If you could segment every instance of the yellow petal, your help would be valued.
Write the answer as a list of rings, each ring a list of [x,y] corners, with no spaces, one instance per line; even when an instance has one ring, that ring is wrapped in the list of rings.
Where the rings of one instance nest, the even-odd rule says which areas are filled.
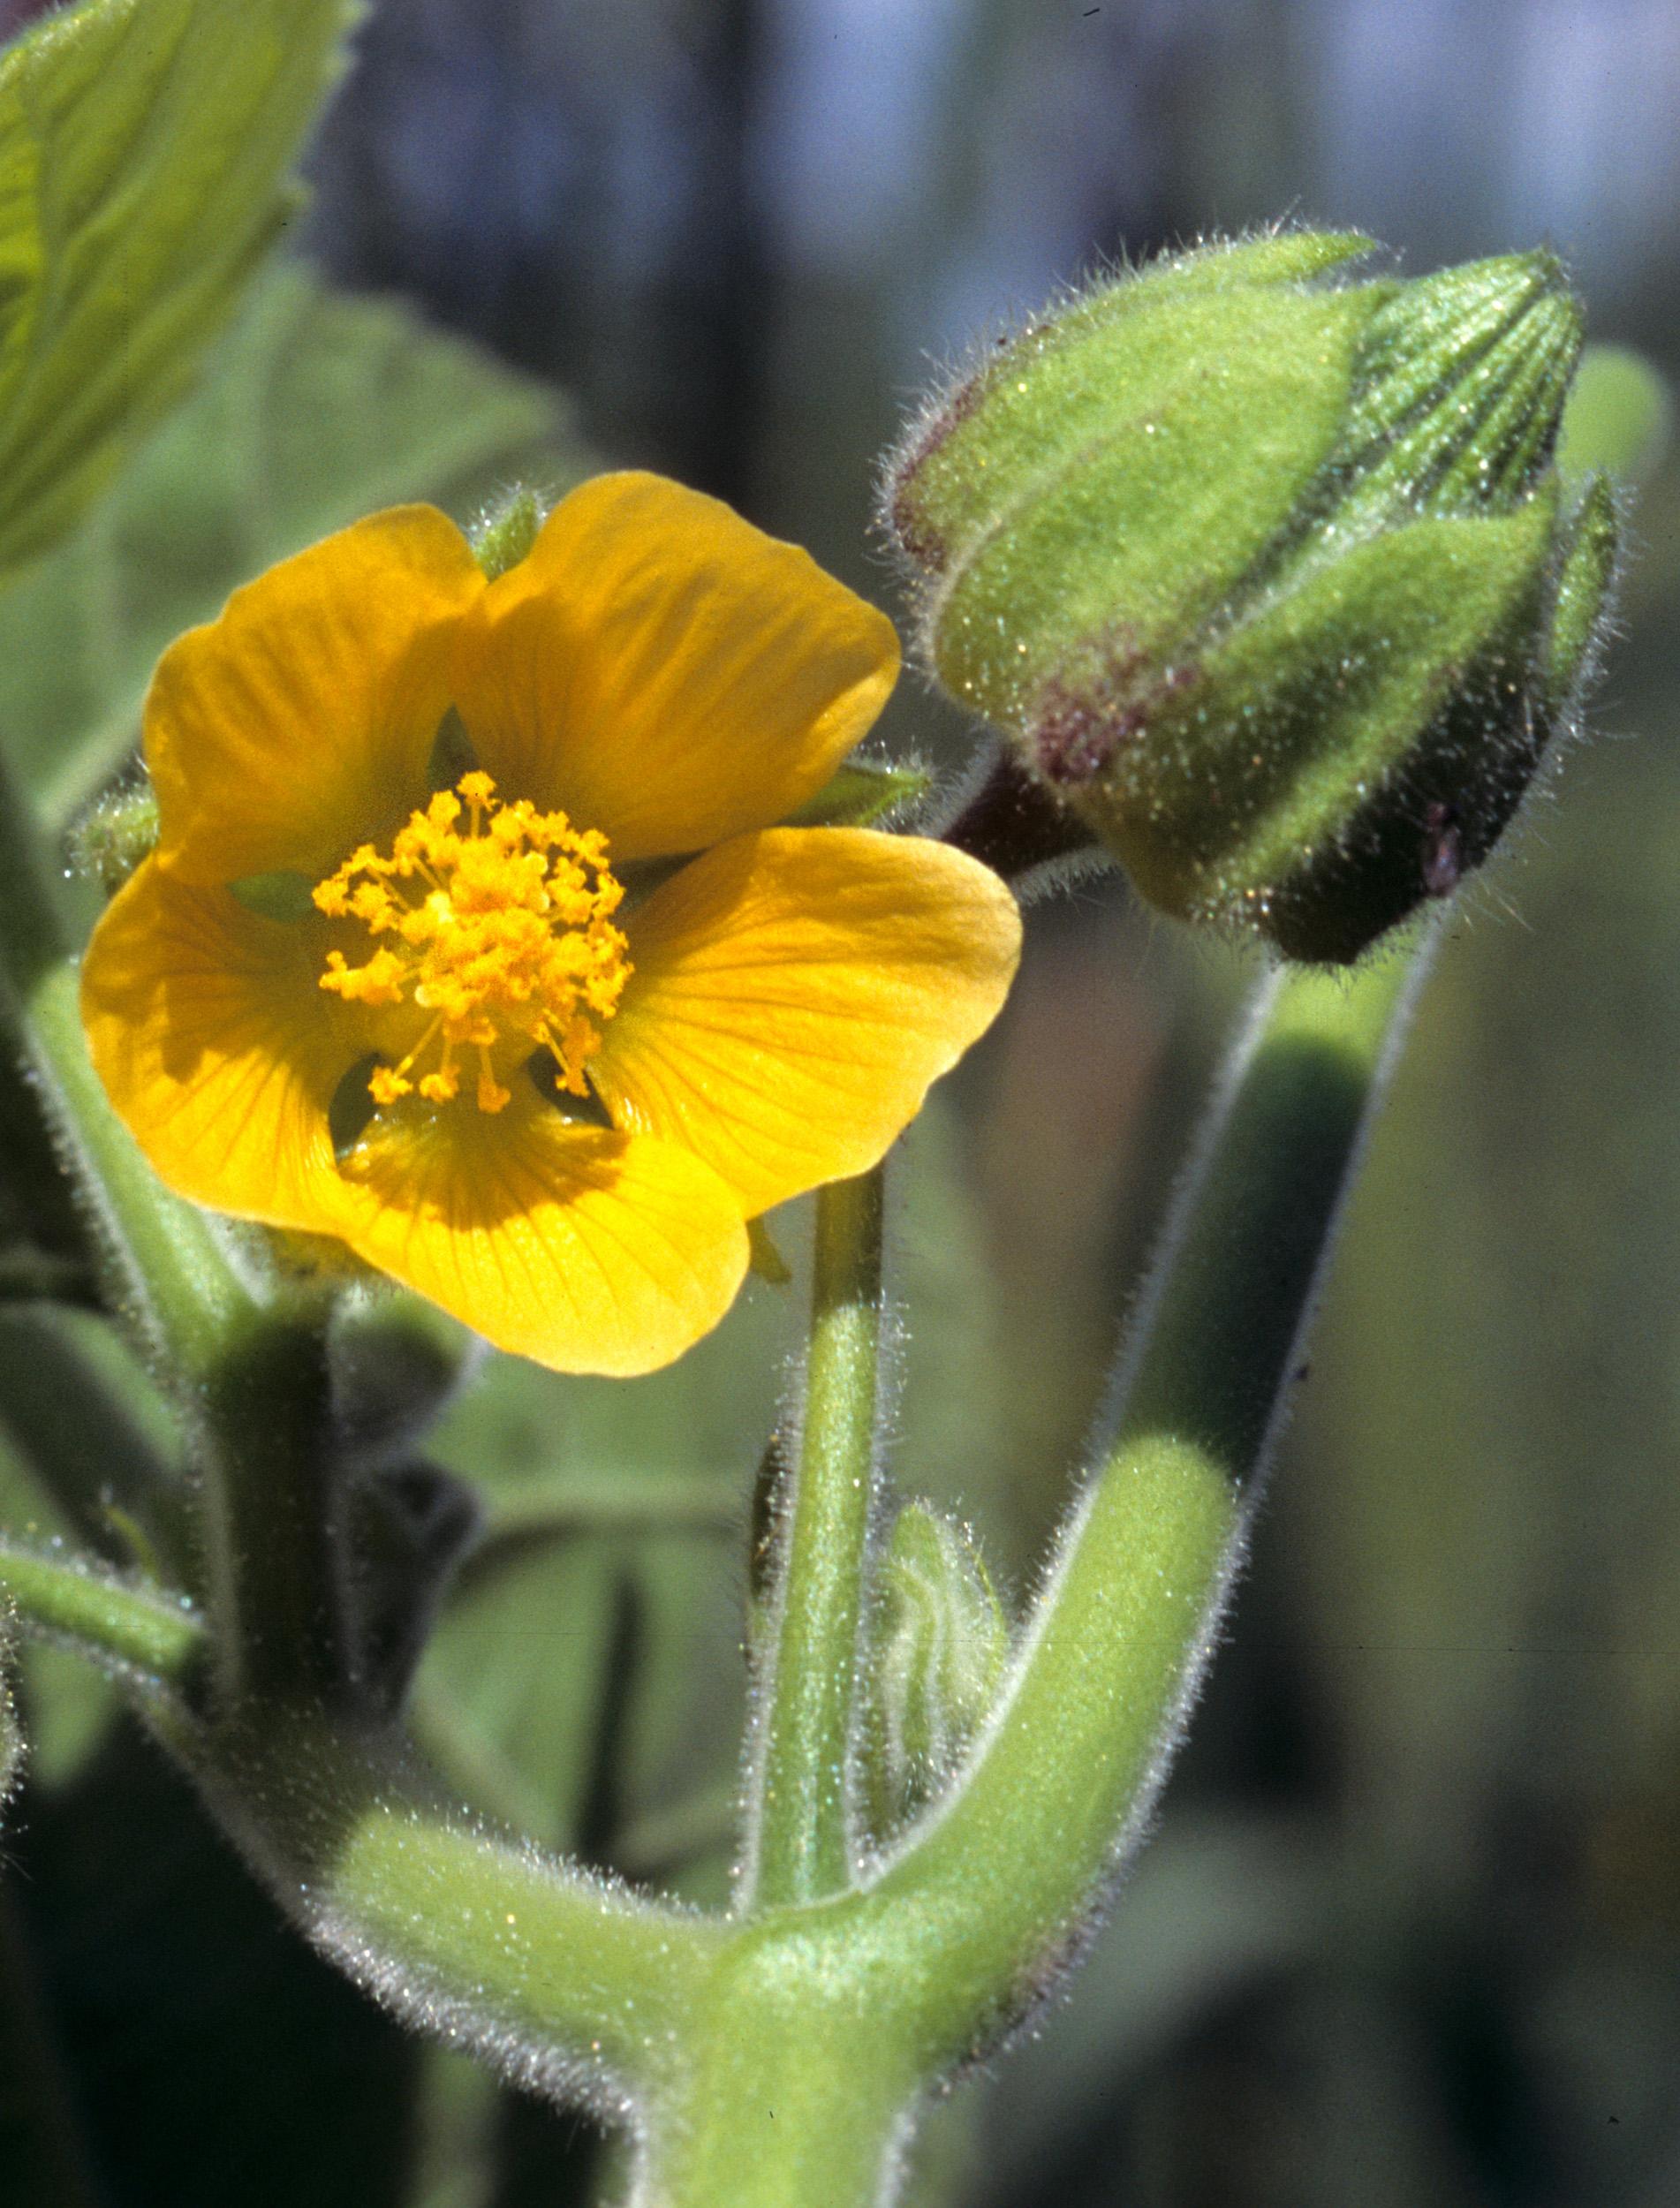
[[[364,840],[379,841],[424,798],[426,768],[449,698],[449,667],[458,619],[485,586],[469,548],[451,521],[433,508],[406,507],[375,515],[282,563],[233,594],[218,619],[180,638],[159,663],[145,707],[145,745],[160,804],[162,856],[182,878],[210,882],[273,872],[294,872],[318,880]]]
[[[891,623],[791,546],[764,535],[721,503],[655,476],[631,473],[597,477],[571,493],[551,515],[529,556],[487,589],[463,630],[456,698],[481,762],[509,795],[564,809],[579,826],[605,830],[617,861],[695,851],[742,831],[769,826],[817,791],[874,722],[897,679],[898,645]]]
[[[866,1168],[879,1159],[917,1110],[928,1086],[986,1030],[1003,1003],[1019,955],[1019,915],[1007,888],[986,868],[941,844],[855,829],[778,830],[734,839],[684,867],[627,919],[633,976],[589,1071],[617,1123],[685,1146],[715,1168],[753,1214],[808,1188]]]
[[[335,1233],[342,1204],[327,1115],[336,1086],[355,1055],[317,986],[326,922],[288,924],[262,919],[241,907],[228,891],[184,883],[151,858],[141,866],[100,920],[83,963],[82,1011],[94,1061],[113,1103],[161,1177],[181,1195],[226,1212],[284,1226]]]
[[[558,1370],[632,1376],[671,1362],[720,1320],[734,1298],[745,1270],[748,1242],[740,1208],[723,1183],[694,1158],[664,1144],[569,1123],[532,1092],[494,1116],[453,1107],[435,1115],[393,1113],[376,1123],[344,1164],[367,1206],[345,1235],[360,1256],[447,1309],[496,1345]]]

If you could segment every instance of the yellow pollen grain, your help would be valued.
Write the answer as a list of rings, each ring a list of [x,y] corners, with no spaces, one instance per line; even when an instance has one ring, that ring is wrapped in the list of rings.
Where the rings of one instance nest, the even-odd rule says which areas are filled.
[[[410,1004],[429,1017],[419,1039],[397,1064],[377,1066],[367,1083],[375,1104],[387,1107],[414,1093],[435,1105],[452,1102],[463,1087],[457,1052],[470,1051],[477,1065],[473,1093],[478,1109],[496,1114],[511,1100],[495,1055],[507,1043],[549,1053],[566,1091],[585,1093],[584,1066],[597,1049],[632,971],[625,936],[612,922],[624,892],[610,869],[605,836],[575,829],[564,812],[541,813],[526,800],[503,803],[489,775],[475,769],[410,815],[385,854],[362,844],[311,893],[320,911],[357,924],[379,942],[358,965],[341,949],[329,951],[319,986],[348,1003],[382,1008]],[[438,1062],[416,1075],[415,1063],[436,1048]]]

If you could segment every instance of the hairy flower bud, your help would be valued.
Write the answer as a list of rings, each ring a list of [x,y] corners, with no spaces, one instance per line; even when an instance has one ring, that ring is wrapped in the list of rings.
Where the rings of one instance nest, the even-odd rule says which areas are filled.
[[[156,845],[158,828],[157,801],[148,780],[128,780],[103,792],[82,814],[69,833],[66,854],[72,871],[82,879],[95,883],[108,897],[115,895]]]
[[[877,1602],[866,1655],[866,1717],[862,1759],[865,1807],[876,1838],[885,1838],[935,1795],[954,1768],[992,1705],[1008,1649],[1008,1626],[983,1563],[966,1533],[922,1503],[911,1502],[900,1511],[880,1564]]]
[[[890,467],[887,518],[917,575],[920,649],[944,687],[1002,728],[1033,770],[1128,868],[1142,894],[1175,916],[1249,925],[1298,959],[1346,962],[1428,896],[1446,893],[1490,851],[1578,697],[1615,561],[1615,505],[1600,482],[1566,506],[1551,457],[1580,344],[1579,312],[1549,253],[1500,257],[1420,280],[1327,284],[1323,278],[1370,248],[1358,236],[1296,232],[1177,256],[1092,291],[1005,344],[927,412]]]

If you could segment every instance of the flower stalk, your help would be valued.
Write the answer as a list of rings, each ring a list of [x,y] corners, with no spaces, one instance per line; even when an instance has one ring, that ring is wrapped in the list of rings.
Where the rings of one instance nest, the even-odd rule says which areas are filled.
[[[283,1297],[231,1340],[205,1385],[202,1512],[208,1573],[206,1599],[218,1616],[219,1705],[234,1713],[255,1700],[299,1698],[329,1707],[354,1697],[359,1670],[351,1611],[344,1466],[334,1433],[324,1300],[307,1295]]]
[[[780,1531],[783,1558],[771,1649],[767,1657],[761,1753],[752,1788],[752,1893],[758,1905],[770,1907],[819,1899],[850,1884],[858,1658],[866,1563],[874,1494],[882,1259],[882,1175],[876,1171],[822,1188],[817,1200],[811,1338],[801,1447]]]

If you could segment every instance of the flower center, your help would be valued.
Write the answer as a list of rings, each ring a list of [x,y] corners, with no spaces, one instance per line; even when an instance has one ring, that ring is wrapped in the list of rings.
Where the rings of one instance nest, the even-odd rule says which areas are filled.
[[[540,813],[527,801],[500,802],[489,775],[474,770],[411,815],[385,855],[364,844],[313,890],[314,904],[329,918],[358,919],[380,943],[359,966],[331,950],[319,986],[345,1001],[377,1009],[412,1004],[432,1017],[398,1064],[376,1067],[367,1085],[375,1104],[389,1105],[414,1091],[434,1103],[453,1100],[461,1086],[460,1053],[477,1056],[477,1107],[496,1114],[511,1100],[495,1070],[509,1042],[549,1052],[567,1092],[585,1094],[584,1066],[599,1046],[631,972],[625,936],[611,921],[624,893],[609,866],[606,837],[573,829],[564,812]],[[415,1063],[437,1046],[434,1069],[411,1078]]]

